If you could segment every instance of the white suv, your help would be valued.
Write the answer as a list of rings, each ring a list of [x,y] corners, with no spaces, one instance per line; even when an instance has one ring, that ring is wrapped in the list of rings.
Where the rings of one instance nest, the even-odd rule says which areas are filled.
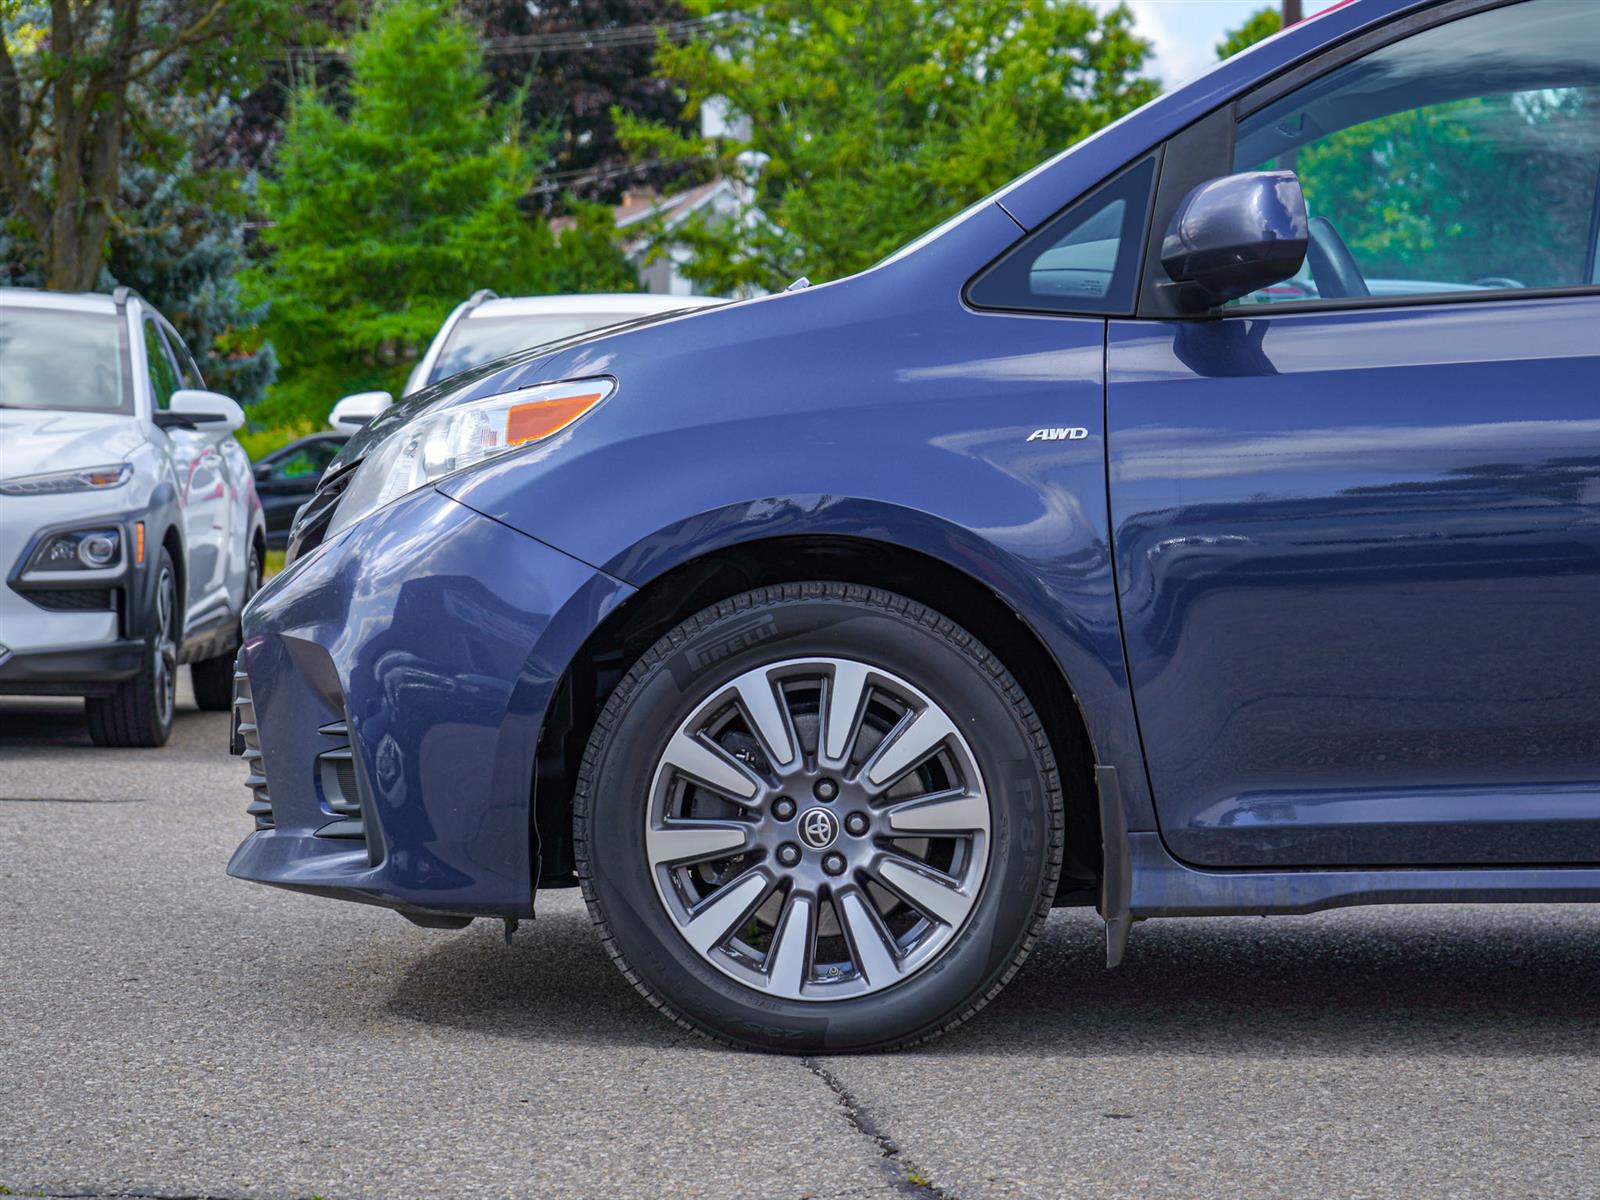
[[[198,706],[223,711],[231,705],[232,663],[243,606],[260,582],[265,546],[263,517],[248,459],[232,433],[245,422],[235,401],[206,389],[189,351],[160,313],[124,288],[112,296],[0,289],[0,571],[0,694],[84,695],[91,736],[100,745],[157,746],[171,733],[177,665],[190,662]]]
[[[407,380],[405,396],[449,376],[524,349],[578,335],[605,326],[726,303],[725,298],[634,293],[552,295],[502,298],[485,288],[454,309]]]

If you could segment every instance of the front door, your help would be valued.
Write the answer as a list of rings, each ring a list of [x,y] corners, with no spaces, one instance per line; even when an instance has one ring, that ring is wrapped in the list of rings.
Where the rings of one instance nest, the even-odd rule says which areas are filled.
[[[202,631],[226,615],[225,563],[229,524],[228,499],[216,435],[197,429],[172,428],[165,430],[179,494],[178,498],[184,526],[186,595],[184,606],[184,628],[187,636]],[[168,410],[172,395],[184,384],[175,359],[154,319],[148,315],[142,323],[154,410]]]
[[[1108,439],[1115,556],[1134,695],[1163,836],[1177,857],[1210,867],[1600,862],[1600,286],[1595,246],[1600,225],[1600,54],[1600,10],[1559,0],[1529,0],[1438,25],[1317,78],[1238,122],[1233,170],[1269,165],[1296,169],[1314,222],[1309,270],[1206,321],[1111,321],[1108,333]]]

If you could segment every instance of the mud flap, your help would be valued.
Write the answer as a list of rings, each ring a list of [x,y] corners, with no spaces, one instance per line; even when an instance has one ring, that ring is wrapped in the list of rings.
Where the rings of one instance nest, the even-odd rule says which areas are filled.
[[[1102,878],[1099,911],[1105,923],[1106,965],[1108,969],[1117,967],[1123,958],[1132,921],[1131,910],[1132,863],[1127,819],[1115,769],[1098,765],[1095,770],[1102,838]]]

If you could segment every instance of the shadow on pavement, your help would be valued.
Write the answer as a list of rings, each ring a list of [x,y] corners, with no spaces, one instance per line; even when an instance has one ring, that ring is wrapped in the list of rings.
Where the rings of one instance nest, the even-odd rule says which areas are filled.
[[[911,1054],[1076,1057],[1116,1055],[1366,1055],[1519,1056],[1543,1053],[1600,1057],[1600,914],[1578,906],[1352,910],[1307,918],[1174,920],[1136,925],[1127,963],[1116,971],[1104,970],[1098,919],[1085,912],[1057,912],[1025,967],[1000,997],[963,1028]],[[566,1040],[662,1046],[692,1039],[653,1011],[607,960],[585,915],[566,908],[524,927],[509,952],[484,922],[416,962],[390,1001],[393,1012],[424,1022],[537,1041]]]
[[[541,894],[541,916],[535,921],[523,922],[510,947],[504,945],[500,924],[482,920],[419,959],[400,982],[388,1006],[397,1015],[435,1025],[542,1042],[553,1041],[667,1048],[701,1041],[658,1015],[610,963],[583,907],[564,896],[559,911]]]
[[[29,754],[33,757],[47,757],[69,748],[79,748],[99,754],[108,752],[93,743],[89,734],[83,699],[76,697],[9,697],[0,697],[0,749],[9,754]],[[202,738],[213,751],[220,745],[211,735],[219,715],[199,712],[195,705],[186,667],[180,671],[173,730],[168,745],[183,747]],[[160,753],[168,747],[132,751],[137,754]]]

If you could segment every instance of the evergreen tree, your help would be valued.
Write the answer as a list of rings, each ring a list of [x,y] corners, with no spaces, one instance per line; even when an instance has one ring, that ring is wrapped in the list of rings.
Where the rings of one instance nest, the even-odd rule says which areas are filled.
[[[719,172],[739,180],[749,204],[735,220],[704,219],[673,235],[692,250],[691,275],[714,291],[781,287],[802,273],[817,281],[855,272],[1050,155],[1064,149],[1156,94],[1157,84],[1141,74],[1150,46],[1131,32],[1131,16],[1121,4],[1103,15],[1079,0],[688,0],[692,14],[725,13],[725,19],[684,45],[662,44],[657,59],[659,72],[683,90],[691,116],[709,102],[726,107],[732,134],[716,139],[686,137],[667,125],[621,118],[622,139],[638,154],[693,166],[703,177]]]
[[[276,355],[259,330],[265,306],[242,304],[237,276],[246,264],[244,223],[251,196],[250,181],[230,162],[204,169],[195,162],[198,155],[222,156],[224,134],[238,107],[228,100],[210,104],[175,95],[160,106],[164,128],[178,144],[176,155],[151,156],[135,151],[123,168],[119,212],[100,286],[105,291],[120,283],[133,287],[169,319],[195,355],[207,385],[249,406],[259,401],[276,375]]]
[[[263,208],[273,223],[261,236],[269,256],[247,277],[247,297],[271,301],[265,327],[283,363],[283,376],[262,417],[283,422],[320,418],[339,395],[362,388],[396,389],[451,307],[482,286],[507,294],[614,286],[629,274],[612,240],[596,238],[596,217],[590,214],[570,248],[560,250],[547,224],[525,212],[546,148],[523,133],[518,106],[487,103],[481,51],[474,31],[441,0],[392,0],[379,6],[352,46],[348,113],[310,85],[294,95],[274,174],[262,187]]]

